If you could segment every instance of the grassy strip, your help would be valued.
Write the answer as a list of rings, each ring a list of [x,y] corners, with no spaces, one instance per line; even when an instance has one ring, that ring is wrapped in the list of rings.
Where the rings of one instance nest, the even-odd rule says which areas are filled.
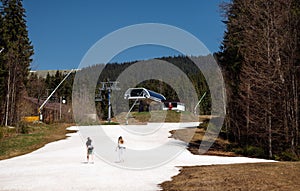
[[[10,129],[6,127],[0,127],[1,133],[2,135],[0,139],[0,160],[6,159],[25,154],[29,153],[42,147],[46,144],[55,141],[67,138],[66,134],[75,131],[69,131],[65,129],[72,124],[53,124],[49,125],[45,124],[37,124],[35,125],[27,125],[27,133],[25,134],[20,133],[16,133],[17,129]]]
[[[196,122],[200,120],[192,113],[188,112],[183,112],[171,111],[167,110],[165,111],[161,111],[143,112],[132,112],[132,115],[135,119],[136,120],[140,122],[192,122]]]

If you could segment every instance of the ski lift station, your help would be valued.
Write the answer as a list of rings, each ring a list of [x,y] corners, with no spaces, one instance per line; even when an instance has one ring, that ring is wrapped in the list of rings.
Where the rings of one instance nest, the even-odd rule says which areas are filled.
[[[162,110],[168,110],[185,111],[185,107],[184,103],[176,102],[172,102],[166,101],[166,99],[163,95],[153,91],[145,88],[130,88],[125,92],[124,97],[124,99],[133,100],[135,100],[135,104],[134,102],[133,107],[137,102],[139,100],[144,100],[148,99],[152,101],[158,102],[162,104],[161,107]]]
[[[143,88],[129,88],[125,93],[124,98],[129,100],[131,99],[135,100],[148,99],[158,102],[162,102],[166,100],[166,99],[163,95],[153,91]]]

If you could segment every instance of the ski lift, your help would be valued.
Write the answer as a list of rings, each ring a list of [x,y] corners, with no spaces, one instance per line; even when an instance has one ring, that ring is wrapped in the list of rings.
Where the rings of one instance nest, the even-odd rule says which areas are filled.
[[[103,98],[100,90],[99,93],[95,95],[95,102],[99,102],[103,101]]]

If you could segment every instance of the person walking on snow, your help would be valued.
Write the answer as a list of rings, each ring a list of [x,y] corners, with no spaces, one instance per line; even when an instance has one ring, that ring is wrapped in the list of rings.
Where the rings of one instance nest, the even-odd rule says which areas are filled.
[[[126,147],[123,146],[124,142],[123,138],[122,137],[121,135],[118,139],[118,146],[116,147],[116,151],[118,152],[117,154],[118,158],[117,162],[124,162],[123,153],[126,148]]]
[[[90,155],[92,159],[92,164],[94,162],[93,155],[93,151],[94,147],[92,145],[92,139],[91,141],[90,137],[88,137],[86,142],[87,152],[87,162],[89,162]]]

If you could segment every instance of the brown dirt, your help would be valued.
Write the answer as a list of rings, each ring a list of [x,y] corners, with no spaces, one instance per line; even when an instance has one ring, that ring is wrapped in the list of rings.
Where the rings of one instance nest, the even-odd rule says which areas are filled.
[[[246,191],[267,190],[284,191],[293,191],[300,190],[300,162],[280,162],[276,163],[259,163],[243,164],[221,165],[200,166],[188,167],[182,167],[179,174],[173,177],[171,181],[164,182],[160,185],[163,190],[168,191],[229,191],[233,190]],[[172,137],[189,143],[188,150],[194,154],[199,154],[198,150],[205,131],[206,130],[198,128],[196,129],[187,129],[172,131]],[[238,156],[231,152],[226,152],[226,146],[230,144],[225,140],[218,138],[206,154],[208,155],[231,156]],[[191,140],[186,140],[191,134],[193,133]]]
[[[213,191],[222,191],[226,190],[229,191],[233,190],[246,191],[266,190],[285,191],[293,191],[300,190],[300,162],[280,162],[276,163],[261,163],[243,164],[221,165],[204,166],[186,167],[182,167],[180,174],[176,176],[170,181],[165,182],[160,185],[165,191]]]
[[[193,154],[199,154],[199,147],[203,138],[205,131],[203,128],[187,128],[189,129],[184,129],[171,131],[172,136],[171,137],[175,139],[179,139],[180,140],[188,143],[188,150]],[[232,152],[230,152],[226,151],[226,148],[230,143],[226,140],[219,138],[216,139],[216,140],[210,148],[205,154],[207,155],[222,156],[238,156],[238,155]]]

